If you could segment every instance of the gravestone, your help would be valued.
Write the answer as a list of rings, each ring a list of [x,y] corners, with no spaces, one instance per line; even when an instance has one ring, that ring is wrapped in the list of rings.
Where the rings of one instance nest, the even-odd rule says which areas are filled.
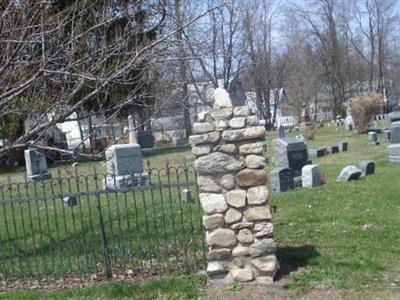
[[[276,168],[291,168],[294,172],[294,176],[301,176],[301,171],[302,167],[308,164],[308,154],[306,144],[302,141],[296,138],[286,138],[282,139],[276,139],[273,141],[274,161]]]
[[[189,189],[185,189],[181,190],[181,202],[186,203],[187,203],[191,202],[191,193]]]
[[[342,141],[338,143],[339,151],[342,152],[346,152],[348,149],[348,142],[344,141]]]
[[[391,144],[395,144],[400,143],[400,122],[393,122],[390,128],[390,140]]]
[[[388,116],[390,120],[391,124],[392,123],[399,121],[400,121],[400,111],[394,111],[390,113],[389,112]]]
[[[33,149],[28,149],[24,151],[25,162],[26,164],[26,178],[28,182],[36,181],[40,180],[49,179],[51,178],[51,174],[48,172],[48,168],[46,158],[43,154]]]
[[[369,132],[368,133],[368,144],[371,145],[379,145],[379,143],[377,139],[377,133],[375,131],[371,131]]]
[[[271,172],[271,183],[272,193],[278,193],[287,191],[292,190],[295,188],[294,178],[294,174],[293,170],[294,169],[282,167],[284,168],[274,168]]]
[[[326,149],[324,148],[318,148],[316,149],[309,149],[308,151],[309,159],[311,159],[311,160],[316,158],[323,157],[325,154]]]
[[[390,143],[391,137],[391,133],[390,129],[385,129],[383,133],[384,138],[384,142],[389,143]]]
[[[130,114],[128,117],[128,126],[129,142],[131,144],[136,143],[136,135],[134,129],[134,125],[133,118]]]
[[[311,188],[321,185],[321,171],[319,166],[317,165],[307,165],[302,168],[302,187]]]
[[[394,121],[393,121],[390,127],[390,144],[387,149],[388,151],[388,158],[390,163],[392,164],[399,165],[400,163],[400,122],[396,120]],[[393,116],[392,114],[391,118],[392,120]]]
[[[398,144],[393,144],[389,145],[387,149],[388,153],[388,159],[390,163],[396,165],[400,165],[400,143],[396,143]]]
[[[349,165],[344,168],[338,176],[336,180],[338,182],[345,182],[358,179],[361,175],[361,171],[358,167],[351,165]]]
[[[143,149],[147,149],[154,148],[154,139],[153,132],[151,131],[138,131],[138,143],[141,147]]]
[[[285,138],[285,130],[283,126],[281,125],[279,125],[278,130],[278,138]]]
[[[77,205],[77,198],[74,196],[66,196],[62,198],[62,200],[64,207],[72,207],[76,205]]]
[[[184,144],[184,137],[182,131],[178,130],[179,131],[174,131],[172,135],[172,141],[171,143],[174,147],[181,146]]]
[[[374,174],[375,169],[375,165],[373,161],[365,160],[364,160],[359,163],[359,167],[361,171],[361,176],[365,176],[369,175]]]
[[[329,148],[331,148],[331,152],[332,154],[339,153],[339,146],[338,145],[334,145]]]
[[[351,110],[349,109],[347,109],[346,112],[345,125],[345,129],[349,131],[352,131],[355,127],[354,119],[353,118],[351,114]]]
[[[106,151],[106,164],[107,174],[105,182],[105,186],[109,189],[121,188],[144,185],[148,184],[148,174],[143,172],[142,157],[141,147],[137,144],[121,144],[110,146]]]

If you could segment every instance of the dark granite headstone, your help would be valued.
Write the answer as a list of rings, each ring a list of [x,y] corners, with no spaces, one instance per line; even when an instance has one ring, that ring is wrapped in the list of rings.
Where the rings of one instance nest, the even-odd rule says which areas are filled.
[[[276,139],[273,141],[274,163],[277,168],[289,168],[293,169],[295,176],[301,176],[301,171],[302,167],[308,164],[308,154],[306,144],[302,140],[295,138],[285,138],[281,139]]]
[[[275,193],[285,192],[286,191],[293,190],[295,186],[294,181],[294,173],[292,169],[288,168],[276,168],[271,171],[271,180],[272,192]]]
[[[141,147],[142,148],[154,148],[154,139],[153,132],[151,131],[138,131],[138,135],[137,133],[138,139],[138,143]]]
[[[309,159],[311,159],[311,160],[316,158],[323,157],[325,154],[325,150],[327,149],[323,148],[319,148],[315,149],[309,149],[308,151]]]
[[[331,152],[332,154],[339,153],[339,146],[335,145],[331,147]]]

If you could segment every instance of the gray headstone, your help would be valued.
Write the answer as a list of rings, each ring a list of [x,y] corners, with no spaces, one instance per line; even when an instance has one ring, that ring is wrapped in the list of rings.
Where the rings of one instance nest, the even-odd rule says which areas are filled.
[[[294,184],[294,173],[292,169],[288,168],[276,168],[271,171],[271,181],[272,193],[278,193],[293,190],[295,185]]]
[[[344,141],[342,141],[338,143],[339,151],[342,152],[346,152],[348,149],[348,142]]]
[[[182,131],[175,131],[172,135],[172,139],[171,144],[176,147],[184,144],[184,137]]]
[[[369,175],[374,174],[375,168],[375,164],[373,161],[365,160],[364,160],[359,163],[359,167],[362,173],[362,176],[366,176]]]
[[[130,175],[134,173],[139,173],[143,171],[141,147],[137,144],[123,144],[119,145],[115,145],[111,146],[107,149],[105,153],[106,157],[106,163],[107,173],[114,174],[118,176]]]
[[[336,180],[338,182],[344,182],[357,179],[361,176],[361,170],[355,166],[351,165],[349,165],[344,168],[338,176]]]
[[[109,147],[106,151],[106,166],[107,174],[105,182],[105,188],[111,189],[145,185],[149,184],[149,176],[143,172],[142,156],[141,147],[137,144],[122,144],[120,145],[114,145]]]
[[[385,129],[383,133],[384,138],[384,142],[390,143],[391,137],[391,133],[390,129]]]
[[[279,125],[278,130],[278,138],[283,138],[287,137],[285,135],[285,130],[283,126],[281,125]]]
[[[396,111],[389,113],[388,116],[390,120],[391,123],[398,121],[400,121],[400,111]]]
[[[26,173],[27,181],[36,181],[51,178],[51,174],[48,172],[48,168],[46,158],[43,154],[33,149],[28,149],[24,151],[25,162],[26,164]]]
[[[395,144],[400,143],[400,122],[395,122],[391,125],[390,130],[390,140],[391,144]]]
[[[377,133],[375,131],[371,131],[369,132],[368,133],[368,144],[371,145],[379,145],[379,143],[377,139]]]
[[[313,188],[313,187],[321,185],[321,171],[319,166],[317,165],[307,165],[302,168],[302,186],[308,188]]]
[[[273,141],[274,163],[277,168],[289,168],[293,169],[295,176],[301,176],[301,171],[302,167],[308,164],[308,153],[306,145],[304,142],[296,138],[286,138],[282,139],[276,139]]]
[[[389,161],[391,164],[400,165],[400,143],[396,144],[393,144],[389,145],[387,149],[388,151],[388,157]]]

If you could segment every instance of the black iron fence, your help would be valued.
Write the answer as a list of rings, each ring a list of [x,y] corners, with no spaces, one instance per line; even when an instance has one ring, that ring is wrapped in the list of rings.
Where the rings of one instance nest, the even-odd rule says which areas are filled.
[[[0,184],[0,278],[7,280],[26,278],[61,278],[69,276],[82,276],[101,273],[108,277],[123,273],[141,277],[168,274],[182,274],[196,271],[205,268],[205,248],[195,171],[192,166],[185,164],[179,167],[167,165],[162,169],[148,168],[142,173],[148,175],[146,183],[140,186],[121,186],[114,188],[107,188],[104,181],[114,174],[100,174],[94,169],[88,174],[79,174],[79,170],[67,173],[59,170],[48,180],[15,183],[10,178]]]

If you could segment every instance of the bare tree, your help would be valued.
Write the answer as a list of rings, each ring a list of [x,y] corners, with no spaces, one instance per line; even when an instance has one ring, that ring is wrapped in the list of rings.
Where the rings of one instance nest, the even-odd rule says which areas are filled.
[[[57,124],[65,121],[72,114],[83,109],[100,111],[109,117],[133,111],[142,117],[139,123],[148,122],[153,105],[152,84],[157,75],[157,66],[167,57],[169,43],[176,35],[176,28],[161,33],[166,15],[166,3],[157,1],[117,1],[109,0],[87,1],[59,1],[55,2],[22,0],[3,2],[0,6],[1,19],[0,24],[0,102],[1,138],[7,140],[6,147],[0,149],[0,156],[12,154],[16,150],[31,146],[47,148],[44,142],[47,132]],[[184,28],[209,12],[203,12],[180,26]],[[73,151],[54,149],[76,155]],[[29,126],[24,122],[25,118],[31,120]],[[11,123],[15,125],[6,127]]]

